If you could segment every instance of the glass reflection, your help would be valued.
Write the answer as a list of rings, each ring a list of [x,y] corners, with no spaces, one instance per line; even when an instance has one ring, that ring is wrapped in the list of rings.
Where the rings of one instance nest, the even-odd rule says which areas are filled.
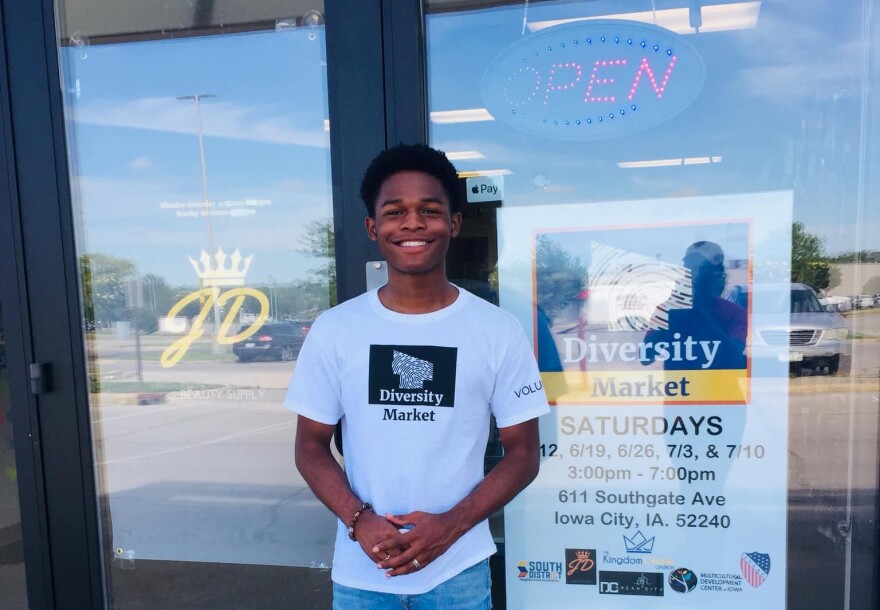
[[[298,566],[320,568],[317,582],[326,584],[335,524],[298,476],[291,455],[296,421],[280,404],[303,340],[317,314],[335,303],[335,283],[323,17],[263,31],[172,39],[72,46],[61,48],[87,348],[96,457],[105,552],[110,559],[111,601],[126,608],[143,584],[171,569],[181,575],[177,593],[155,590],[147,597],[154,608],[183,602],[179,592],[195,586],[200,573],[197,563],[228,564],[229,586],[204,588],[197,603],[237,608],[236,595],[255,595],[253,576],[264,577],[269,571],[245,566]],[[284,573],[289,584],[313,577]]]
[[[12,406],[10,402],[6,364],[5,344],[2,326],[0,326],[0,596],[3,600],[3,607],[12,610],[28,608],[23,551],[21,520],[17,482],[17,471],[15,458],[12,419]]]
[[[877,509],[878,422],[876,408],[880,355],[880,208],[873,201],[880,186],[880,170],[870,163],[877,138],[877,106],[872,97],[880,72],[868,59],[876,55],[877,23],[869,2],[818,6],[792,1],[683,2],[679,0],[617,2],[465,3],[427,1],[430,142],[450,154],[464,177],[503,176],[503,209],[529,208],[535,228],[562,203],[574,210],[594,204],[590,225],[635,201],[720,196],[744,197],[767,192],[790,193],[794,212],[783,244],[791,253],[771,285],[749,291],[751,269],[730,266],[731,258],[746,260],[748,251],[732,257],[724,243],[726,283],[720,295],[721,273],[709,274],[712,306],[702,311],[730,310],[729,344],[743,344],[743,332],[728,304],[754,308],[754,316],[783,312],[754,330],[745,349],[787,367],[788,416],[788,573],[798,577],[787,586],[787,602],[791,607],[822,608],[845,604],[868,609],[877,592],[877,540],[871,528]],[[492,116],[493,102],[520,103],[531,95],[546,109],[565,96],[569,108],[602,105],[599,89],[618,96],[608,77],[629,86],[635,67],[611,65],[620,56],[610,53],[596,75],[591,64],[580,71],[549,56],[563,50],[557,43],[540,66],[535,54],[521,60],[537,67],[492,89],[492,69],[517,44],[603,18],[660,26],[678,34],[705,61],[705,83],[692,103],[673,116],[642,131],[585,142],[573,138],[537,136],[511,126],[510,117]],[[535,242],[536,286],[500,286],[496,268],[502,236],[496,237],[496,210],[475,204],[462,233],[470,243],[456,254],[486,252],[479,262],[449,263],[464,283],[485,284],[529,302],[535,289],[536,312],[512,298],[517,316],[533,321],[542,371],[558,371],[565,344],[555,344],[550,329],[575,335],[589,310],[585,269],[575,269],[576,281],[565,284],[567,276],[546,266],[548,261],[572,269],[588,260],[589,247],[573,236],[568,260],[548,257],[554,245],[539,231]],[[646,243],[635,230],[621,248],[635,251]],[[771,277],[773,260],[754,260]],[[671,92],[678,73],[671,71],[667,85]],[[524,74],[537,89],[524,91]],[[572,392],[571,376],[559,393]],[[730,204],[730,218],[737,218],[738,205]],[[554,439],[542,437],[548,452]],[[837,558],[830,565],[816,556]],[[638,315],[649,319],[653,309]]]

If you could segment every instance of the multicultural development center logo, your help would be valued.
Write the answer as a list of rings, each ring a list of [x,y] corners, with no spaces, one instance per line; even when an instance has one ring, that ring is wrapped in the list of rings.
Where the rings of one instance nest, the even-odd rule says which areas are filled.
[[[369,404],[384,406],[383,419],[402,421],[435,421],[435,411],[424,407],[454,407],[457,352],[457,348],[434,346],[371,345],[369,360]]]
[[[189,330],[185,336],[172,343],[161,355],[160,365],[168,369],[180,361],[194,342],[205,334],[204,324],[212,313],[219,317],[219,312],[223,310],[223,316],[215,337],[218,343],[228,345],[244,340],[256,333],[269,317],[269,301],[265,294],[258,290],[244,287],[246,274],[253,259],[253,254],[244,259],[237,248],[230,257],[220,247],[213,256],[203,250],[198,261],[188,257],[199,278],[201,288],[186,295],[171,307],[167,315],[169,319],[178,318],[186,306],[197,301],[202,304],[200,311],[192,321]],[[234,335],[229,334],[231,328],[236,322],[247,297],[255,299],[259,306],[259,312],[251,324]]]
[[[749,307],[725,298],[729,287],[737,285],[750,294],[750,224],[742,220],[723,224],[667,226],[626,226],[589,230],[550,230],[537,234],[535,245],[536,319],[539,367],[550,397],[558,404],[747,404],[750,384],[748,353]],[[718,240],[692,239],[700,233]]]
[[[770,558],[769,554],[756,552],[746,553],[744,552],[741,557],[740,562],[741,571],[746,581],[753,587],[758,587],[762,585],[769,575],[770,567]]]
[[[597,583],[596,563],[595,559],[596,555],[596,549],[573,549],[565,548],[566,576],[565,580],[566,584],[593,585]]]
[[[698,578],[696,574],[687,568],[678,568],[669,574],[668,582],[672,590],[679,593],[688,593],[694,590],[698,583]]]

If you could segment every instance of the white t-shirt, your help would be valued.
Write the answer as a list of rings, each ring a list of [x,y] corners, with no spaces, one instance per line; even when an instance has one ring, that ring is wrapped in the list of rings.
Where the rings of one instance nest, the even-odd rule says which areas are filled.
[[[353,491],[362,501],[372,503],[376,514],[403,514],[418,510],[435,513],[447,511],[468,495],[483,478],[483,459],[488,437],[490,412],[502,429],[540,416],[549,410],[532,350],[519,323],[511,315],[459,288],[459,297],[448,307],[426,314],[401,314],[384,308],[374,290],[324,312],[313,325],[298,357],[295,373],[284,402],[286,407],[312,420],[333,426],[342,417],[346,474]],[[486,520],[468,531],[441,556],[412,574],[389,579],[348,535],[346,524],[339,520],[332,575],[338,584],[361,589],[402,594],[423,594],[496,551]]]

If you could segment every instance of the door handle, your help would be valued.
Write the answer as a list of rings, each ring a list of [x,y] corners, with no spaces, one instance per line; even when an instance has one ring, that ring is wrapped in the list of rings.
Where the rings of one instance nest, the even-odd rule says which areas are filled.
[[[31,390],[32,394],[37,395],[52,391],[51,365],[47,363],[31,363],[29,366],[29,373]]]

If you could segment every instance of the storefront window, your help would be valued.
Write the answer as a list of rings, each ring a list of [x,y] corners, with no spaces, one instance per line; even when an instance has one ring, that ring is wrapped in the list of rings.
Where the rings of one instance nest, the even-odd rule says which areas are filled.
[[[21,520],[17,482],[18,478],[14,452],[12,415],[7,376],[5,346],[2,325],[0,323],[0,596],[4,601],[4,606],[14,610],[28,608],[24,564]]]
[[[869,2],[807,5],[794,1],[458,2],[426,2],[430,143],[448,153],[467,182],[469,209],[449,266],[454,281],[513,312],[532,336],[545,387],[555,407],[541,423],[542,471],[535,483],[505,511],[504,527],[495,526],[503,548],[506,608],[652,607],[873,608],[877,600],[878,366],[880,351],[880,261],[877,150],[877,20]]]
[[[207,3],[128,6],[105,1],[97,12],[76,3],[59,2],[59,45],[88,363],[95,464],[110,607],[244,607],[259,598],[264,607],[286,607],[295,591],[305,606],[326,604],[335,521],[299,477],[292,458],[296,419],[280,405],[301,345],[315,316],[335,303],[335,283],[323,5],[279,4],[240,13]]]

